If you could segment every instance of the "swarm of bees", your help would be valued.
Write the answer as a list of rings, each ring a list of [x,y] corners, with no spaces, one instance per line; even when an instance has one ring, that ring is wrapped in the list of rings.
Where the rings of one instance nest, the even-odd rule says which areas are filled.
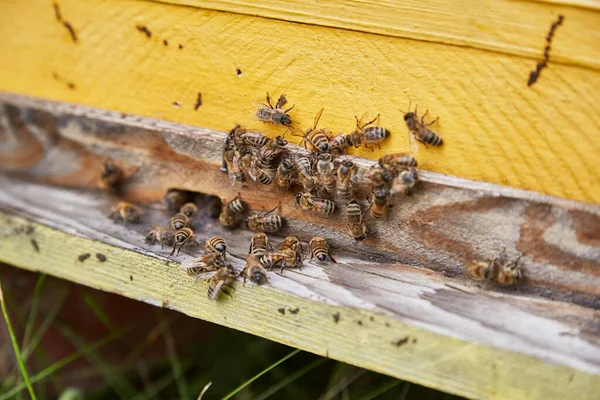
[[[511,261],[507,257],[505,248],[497,257],[490,261],[472,261],[466,268],[466,272],[468,276],[476,280],[489,282],[492,281],[504,286],[508,286],[517,284],[521,282],[523,277],[522,269],[520,264],[521,256]]]

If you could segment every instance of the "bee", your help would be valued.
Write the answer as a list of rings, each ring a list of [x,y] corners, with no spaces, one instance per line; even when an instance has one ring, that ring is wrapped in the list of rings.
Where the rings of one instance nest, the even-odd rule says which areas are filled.
[[[276,207],[269,211],[263,212],[253,215],[249,216],[246,220],[246,224],[247,228],[253,231],[266,232],[272,233],[278,231],[283,225],[283,221],[280,215],[269,215],[274,211],[281,205],[279,203]]]
[[[271,103],[269,94],[267,93],[266,99],[268,106],[263,104],[256,112],[256,117],[262,121],[285,126],[290,128],[293,122],[291,118],[288,113],[295,107],[293,105],[290,109],[283,110],[282,107],[287,104],[287,100],[284,94],[280,96],[274,108]]]
[[[436,123],[440,119],[438,117],[430,123],[424,123],[425,116],[429,113],[427,109],[425,113],[419,120],[417,112],[417,107],[415,107],[415,111],[405,113],[404,118],[407,127],[409,131],[410,146],[413,153],[417,152],[418,148],[413,139],[426,145],[438,146],[442,146],[443,142],[442,138],[436,133],[427,128],[427,127]]]
[[[275,177],[276,171],[273,169],[264,167],[255,157],[251,162],[251,166],[248,170],[248,172],[253,181],[258,182],[262,184],[268,185],[272,183]]]
[[[186,215],[181,213],[176,213],[178,214],[173,215],[170,223],[173,230],[177,231],[183,228],[188,227],[189,227],[189,219]]]
[[[373,187],[384,187],[388,188],[392,185],[394,178],[394,173],[387,169],[377,168],[370,170],[369,179]]]
[[[241,275],[243,275],[243,280],[244,286],[247,279],[259,285],[265,282],[268,282],[267,273],[266,269],[262,265],[258,255],[249,254],[246,258],[246,267],[242,270]]]
[[[166,195],[164,197],[164,202],[170,212],[177,212],[184,204],[190,201],[190,196],[188,192],[174,189],[172,189],[167,191]]]
[[[348,143],[346,137],[342,134],[340,134],[332,139],[329,143],[329,153],[333,155],[345,155],[347,150]]]
[[[507,286],[512,285],[519,283],[522,279],[522,269],[520,265],[520,260],[522,256],[519,256],[515,261],[511,262],[506,259],[506,253],[504,249],[497,258],[492,261],[494,268],[495,276],[495,280],[501,285]]]
[[[289,189],[291,185],[291,181],[293,177],[295,172],[293,160],[288,157],[282,160],[277,169],[275,178],[275,182],[276,186],[280,188],[285,190]]]
[[[140,211],[136,207],[129,203],[122,201],[113,206],[112,210],[107,217],[116,221],[120,219],[125,223],[135,223],[139,221]]]
[[[397,153],[395,154],[388,154],[383,156],[378,160],[378,164],[381,168],[394,171],[396,173],[401,170],[412,167],[417,167],[418,164],[416,159],[411,154],[407,153]]]
[[[266,253],[270,248],[272,251],[272,245],[271,245],[267,236],[265,233],[256,233],[252,236],[249,250],[249,254],[256,255]]]
[[[193,276],[197,276],[200,274],[207,272],[214,271],[224,266],[225,266],[225,258],[222,254],[214,253],[210,253],[212,254],[207,254],[192,260],[187,260],[181,264],[181,268],[185,270],[188,275]]]
[[[221,224],[227,227],[232,227],[238,223],[238,216],[245,210],[246,206],[245,202],[240,199],[239,193],[235,198],[223,206],[221,213],[219,217]]]
[[[103,168],[99,175],[98,182],[99,187],[103,190],[109,191],[113,191],[117,189],[117,187],[122,181],[124,177],[124,172],[110,160],[106,160],[104,164],[103,163]]]
[[[263,134],[253,131],[247,131],[244,129],[238,128],[234,135],[234,141],[238,146],[243,145],[247,146],[262,147],[266,145],[269,140],[269,138]]]
[[[466,270],[467,275],[476,280],[483,281],[483,280],[488,281],[493,278],[494,272],[493,263],[480,261],[473,261],[467,265]]]
[[[268,253],[259,254],[258,257],[259,261],[264,268],[268,268],[269,270],[276,266],[281,266],[283,270],[286,260],[291,260],[293,256],[285,252],[266,252]]]
[[[270,162],[281,153],[285,150],[288,143],[282,136],[278,136],[274,139],[269,139],[265,145],[261,152],[261,159],[266,160],[264,161]]]
[[[306,156],[300,156],[296,158],[296,166],[297,172],[300,182],[306,191],[311,192],[315,189],[315,180],[312,173],[312,161]]]
[[[189,242],[193,240],[194,236],[193,231],[189,228],[183,228],[175,232],[174,239],[173,249],[169,255],[169,257],[173,255],[177,249],[176,255],[178,255],[182,247]]]
[[[228,290],[225,288],[229,287],[237,275],[236,271],[231,265],[227,265],[218,269],[212,277],[208,281],[208,288],[207,295],[210,300],[216,300],[221,292],[229,294]]]
[[[310,128],[304,133],[302,142],[307,150],[311,152],[315,152],[326,153],[329,151],[329,142],[333,137],[329,130],[324,128],[320,129],[317,129],[317,125],[324,110],[323,108],[315,115],[314,126]]]
[[[197,206],[193,203],[190,202],[183,205],[180,209],[180,213],[184,215],[189,218],[193,217],[193,216],[197,215],[198,210]]]
[[[323,186],[328,193],[333,194],[336,188],[336,179],[332,173],[333,169],[333,156],[327,153],[323,153],[318,156],[316,165],[317,169],[317,179],[319,183]]]
[[[337,190],[337,196],[341,199],[345,201],[349,201],[352,196],[352,183],[351,179],[354,174],[356,170],[356,166],[352,161],[348,160],[343,160],[341,164],[337,170],[337,178],[336,182]]]
[[[313,257],[322,262],[325,262],[329,258],[333,263],[337,263],[331,255],[329,246],[326,241],[323,237],[315,237],[310,240],[311,252],[311,256],[310,261],[312,261]]]
[[[296,267],[300,268],[302,265],[302,246],[298,237],[296,236],[288,236],[279,244],[276,250],[276,253],[283,254],[285,255],[281,264],[281,273],[284,267]]]
[[[366,226],[364,222],[364,215],[359,204],[356,200],[352,200],[347,206],[346,211],[346,218],[348,229],[350,233],[355,240],[361,241],[366,239],[367,233]]]
[[[246,181],[247,179],[243,169],[240,165],[240,155],[238,151],[234,149],[224,150],[223,157],[224,161],[227,167],[228,175],[232,183],[238,182],[242,183]]]
[[[389,206],[391,194],[389,188],[383,187],[373,187],[373,191],[371,199],[371,203],[369,207],[369,212],[372,218],[380,218],[387,215],[387,210]]]
[[[335,203],[330,200],[316,197],[309,192],[303,191],[305,192],[299,192],[296,196],[296,204],[299,204],[302,208],[313,211],[316,213],[323,215],[331,215],[335,210]]]
[[[359,120],[355,115],[356,123],[356,128],[351,134],[346,136],[346,141],[348,146],[354,146],[356,149],[362,145],[374,151],[372,145],[375,145],[381,148],[380,143],[390,135],[390,131],[380,126],[371,126],[367,128],[367,126],[372,125],[375,121],[379,121],[379,113],[376,118],[362,125],[362,120],[364,117]]]
[[[163,226],[153,225],[149,233],[145,236],[145,241],[150,244],[154,244],[158,241],[161,245],[161,248],[164,248],[164,245],[170,246],[173,245],[175,235],[173,231],[168,228],[169,227]]]
[[[419,180],[419,176],[417,170],[413,168],[411,168],[401,172],[396,179],[393,186],[393,193],[404,193],[408,191],[412,188],[417,184]]]
[[[224,141],[223,150],[222,165],[220,168],[220,172],[228,173],[228,168],[227,163],[225,159],[225,152],[234,149],[234,147],[236,140],[238,130],[243,129],[239,126],[241,125],[237,125],[229,132]]]
[[[206,254],[220,254],[225,258],[226,251],[227,245],[224,239],[218,236],[215,236],[210,238],[206,241],[204,250]]]

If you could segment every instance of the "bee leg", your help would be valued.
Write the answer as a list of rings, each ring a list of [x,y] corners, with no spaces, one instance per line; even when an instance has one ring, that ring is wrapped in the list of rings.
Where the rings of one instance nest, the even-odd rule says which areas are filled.
[[[173,248],[169,255],[169,257],[171,257],[175,251],[176,245],[176,243],[174,243]]]
[[[283,112],[286,113],[286,114],[290,111],[295,107],[295,103],[293,106]]]
[[[426,126],[430,126],[436,123],[437,121],[438,123],[439,117],[439,116],[435,118],[432,122],[425,124]]]
[[[272,109],[274,109],[274,108],[271,103],[270,98],[270,96],[268,92],[267,91],[266,98],[267,102],[269,107]]]
[[[363,128],[374,123],[375,121],[379,120],[380,116],[380,114],[378,114],[373,120],[369,122],[364,124],[362,127]]]
[[[337,262],[331,255],[330,253],[329,256],[330,260],[334,263],[338,263]]]
[[[364,147],[365,145],[365,148],[371,149],[374,153],[374,151],[373,147],[368,146],[368,143],[365,143]]]

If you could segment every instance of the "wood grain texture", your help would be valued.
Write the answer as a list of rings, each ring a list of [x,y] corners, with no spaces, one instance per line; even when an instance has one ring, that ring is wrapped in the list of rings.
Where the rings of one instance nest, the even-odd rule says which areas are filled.
[[[525,83],[536,62],[530,58],[479,49],[351,31],[161,3],[138,1],[60,1],[62,12],[79,34],[75,44],[64,27],[55,20],[51,4],[37,0],[27,5],[11,0],[0,5],[0,90],[94,106],[220,130],[228,130],[234,123],[263,128],[272,136],[283,132],[251,120],[255,102],[260,102],[267,91],[275,95],[285,91],[296,107],[291,114],[303,128],[310,125],[317,110],[326,107],[321,123],[337,132],[348,132],[353,126],[353,115],[382,113],[382,123],[393,132],[381,151],[352,151],[358,155],[376,159],[384,152],[408,151],[408,138],[400,110],[407,108],[409,99],[441,120],[435,128],[444,138],[446,145],[439,149],[420,149],[418,159],[425,170],[526,189],[571,199],[599,203],[600,145],[595,135],[600,129],[596,104],[600,103],[600,75],[592,68],[576,66],[564,56],[582,43],[581,34],[597,42],[589,25],[598,21],[597,12],[570,7],[564,24],[557,32],[552,54],[553,61],[532,89]],[[547,10],[546,15],[521,13],[534,21],[531,26],[546,26],[535,35],[540,56],[553,12]],[[515,7],[556,7],[535,3],[508,2]],[[530,26],[520,20],[501,37],[510,37],[520,26]],[[196,112],[193,108],[198,92],[202,92],[203,104]],[[145,26],[152,32],[151,38],[136,29],[136,25]],[[598,57],[598,47],[585,50],[587,57]],[[507,16],[498,12],[494,17],[506,21]],[[580,19],[579,12],[590,20]]]

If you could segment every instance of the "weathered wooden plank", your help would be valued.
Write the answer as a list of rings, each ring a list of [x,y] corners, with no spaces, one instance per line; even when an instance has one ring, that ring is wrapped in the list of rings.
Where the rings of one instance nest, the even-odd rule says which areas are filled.
[[[3,2],[0,6],[0,54],[11,55],[0,57],[0,90],[65,101],[222,130],[237,122],[257,127],[261,124],[249,120],[255,105],[267,91],[275,95],[285,91],[296,106],[292,114],[302,128],[310,126],[319,108],[326,107],[321,123],[337,133],[353,129],[353,115],[382,113],[382,121],[393,133],[382,151],[357,150],[352,153],[374,159],[384,152],[407,151],[408,141],[401,110],[407,107],[410,100],[441,118],[437,129],[447,143],[440,149],[420,149],[419,159],[423,169],[575,199],[599,203],[600,148],[595,136],[600,127],[595,105],[599,103],[600,74],[595,70],[568,65],[566,57],[585,43],[596,43],[597,31],[589,27],[598,19],[596,11],[568,8],[564,25],[557,31],[553,52],[563,64],[550,64],[537,84],[528,89],[526,81],[535,64],[534,59],[476,49],[365,33],[152,2],[134,1],[60,1],[62,12],[77,30],[78,40],[75,44],[64,26],[54,18],[54,10],[49,3],[37,0],[25,7],[19,2]],[[514,9],[514,13],[493,13],[491,19],[498,20],[494,32],[515,17],[519,22],[497,36],[514,43],[513,31],[529,35],[525,41],[541,55],[554,8],[536,3],[493,1],[493,6]],[[516,12],[522,8],[544,7],[544,13]],[[203,104],[196,112],[193,108],[199,91],[203,93]],[[598,58],[597,45],[583,52],[589,57]],[[135,27],[144,25],[153,33],[149,38]],[[385,5],[366,3],[364,8],[374,10]],[[422,23],[445,26],[433,18]],[[395,2],[388,6],[400,13],[401,9]],[[268,127],[270,136],[282,131]],[[459,23],[467,32],[471,24]],[[522,20],[530,18],[531,26]]]

